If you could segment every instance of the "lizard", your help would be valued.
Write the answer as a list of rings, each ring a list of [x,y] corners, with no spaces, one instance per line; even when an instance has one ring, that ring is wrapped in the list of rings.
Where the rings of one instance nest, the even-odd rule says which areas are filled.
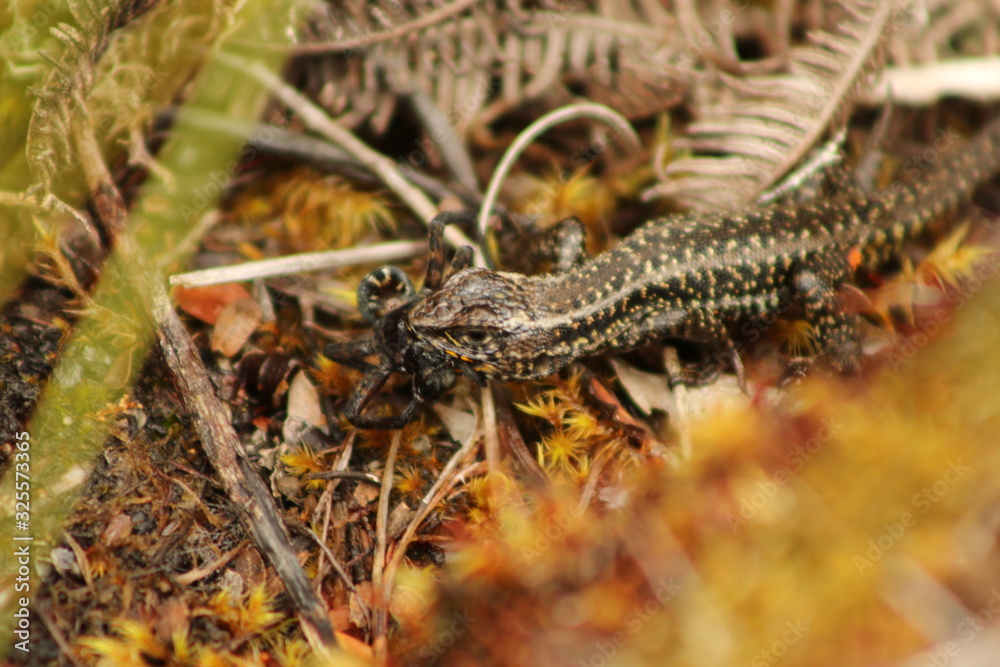
[[[680,214],[649,220],[612,248],[591,258],[582,258],[582,249],[555,274],[527,275],[470,266],[471,248],[460,249],[447,267],[441,240],[443,225],[463,215],[442,213],[429,225],[430,253],[424,286],[418,293],[400,269],[386,266],[372,272],[358,286],[360,312],[373,324],[374,335],[367,340],[327,347],[326,356],[367,371],[343,413],[357,427],[377,429],[400,428],[454,385],[459,374],[469,375],[475,382],[542,379],[575,360],[613,350],[627,350],[655,341],[673,339],[716,345],[732,362],[741,386],[745,388],[743,365],[728,326],[743,319],[773,315],[796,303],[814,330],[820,356],[840,373],[856,373],[861,362],[856,316],[845,312],[836,292],[860,270],[871,270],[888,261],[932,222],[956,211],[981,183],[1000,170],[1000,119],[996,119],[964,146],[949,148],[913,183],[899,179],[878,195],[865,196],[852,189],[842,196],[801,203],[775,203],[738,212]],[[393,372],[411,375],[413,398],[400,414],[382,417],[363,410]],[[364,360],[377,354],[376,365]]]

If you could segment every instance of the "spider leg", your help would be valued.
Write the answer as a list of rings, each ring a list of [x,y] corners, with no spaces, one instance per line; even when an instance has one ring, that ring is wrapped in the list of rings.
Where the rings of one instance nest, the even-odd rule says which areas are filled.
[[[472,221],[476,214],[471,211],[460,211],[458,212],[443,212],[438,214],[428,223],[429,237],[429,254],[423,289],[433,291],[440,289],[446,279],[456,271],[455,264],[459,260],[459,256],[468,256],[463,260],[465,264],[462,268],[470,263],[472,252],[471,248],[464,247],[458,249],[451,266],[446,270],[445,248],[443,242],[444,225]]]
[[[443,281],[446,282],[451,276],[472,265],[473,251],[470,246],[461,246],[456,251],[450,265],[445,273]]]
[[[344,409],[344,414],[351,423],[360,428],[373,428],[378,429],[393,428],[393,426],[377,426],[386,419],[362,415],[363,410],[372,398],[385,383],[392,373],[392,369],[382,366],[370,368],[356,388]]]
[[[386,417],[371,416],[363,414],[363,410],[371,399],[385,383],[392,372],[392,368],[382,367],[377,367],[367,373],[356,389],[344,411],[345,416],[355,427],[364,429],[381,430],[399,429],[411,422],[420,411],[431,402],[419,392],[415,392],[412,400],[400,414]]]
[[[367,371],[375,366],[364,359],[375,352],[373,337],[361,340],[343,343],[329,343],[324,349],[324,356],[343,365],[360,370]]]

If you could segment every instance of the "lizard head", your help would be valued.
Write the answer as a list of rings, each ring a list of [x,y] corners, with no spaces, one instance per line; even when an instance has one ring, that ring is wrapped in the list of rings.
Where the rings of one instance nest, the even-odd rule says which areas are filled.
[[[469,268],[455,274],[438,290],[419,298],[407,315],[407,324],[413,336],[420,342],[462,363],[463,367],[487,377],[502,379],[536,377],[537,373],[526,370],[539,348],[535,340],[528,346],[526,338],[536,329],[531,325],[537,318],[537,309],[528,297],[526,288],[530,279],[518,274],[492,271],[480,268]]]
[[[352,352],[341,358],[352,359],[366,370],[365,378],[348,403],[345,413],[355,425],[365,428],[398,428],[412,419],[420,408],[432,403],[453,386],[459,374],[465,374],[483,387],[486,379],[535,379],[551,374],[564,365],[566,360],[550,354],[551,332],[537,322],[546,309],[532,298],[531,279],[522,275],[474,268],[457,271],[438,289],[415,292],[404,274],[396,268],[384,267],[369,274],[358,288],[359,309],[373,324],[373,337],[357,349],[364,354],[377,353],[381,358],[377,364],[369,364]],[[374,417],[363,413],[364,407],[394,371],[410,375],[414,398],[403,412],[391,417]]]
[[[416,292],[405,274],[394,267],[382,267],[367,276],[358,287],[359,310],[374,326],[374,350],[381,354],[387,366],[422,380],[436,374],[463,371],[482,384],[484,377],[504,377],[508,374],[502,370],[508,358],[508,344],[519,323],[529,319],[530,305],[519,286],[524,277],[474,268],[458,272],[437,290]]]

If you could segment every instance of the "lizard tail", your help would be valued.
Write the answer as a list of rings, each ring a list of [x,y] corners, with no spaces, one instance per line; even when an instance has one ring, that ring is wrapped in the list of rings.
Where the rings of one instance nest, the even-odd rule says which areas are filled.
[[[896,241],[919,233],[931,222],[953,213],[964,203],[968,201],[976,187],[1000,171],[1000,117],[992,121],[971,140],[963,144],[950,129],[942,130],[932,146],[927,148],[919,159],[913,159],[904,165],[902,174],[887,188],[873,197],[874,206],[868,211],[870,220],[877,226],[887,228]],[[892,211],[892,216],[886,216],[885,211]]]

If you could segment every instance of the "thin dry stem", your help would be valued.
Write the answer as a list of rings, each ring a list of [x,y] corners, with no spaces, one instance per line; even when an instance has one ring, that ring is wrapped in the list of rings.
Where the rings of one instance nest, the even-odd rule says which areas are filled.
[[[604,122],[620,133],[625,135],[634,150],[639,150],[641,145],[639,137],[627,119],[616,111],[604,105],[593,103],[583,103],[564,106],[546,114],[532,123],[519,134],[505,152],[490,181],[477,220],[477,230],[480,240],[486,240],[488,219],[504,179],[517,159],[530,143],[549,129],[563,123],[580,118],[590,118]],[[484,255],[483,259],[492,264],[489,257]],[[477,256],[477,266],[484,266],[488,264],[480,264]]]
[[[391,580],[384,576],[385,572],[384,568],[387,550],[387,530],[390,494],[393,487],[394,464],[402,436],[402,430],[396,430],[393,435],[382,478],[378,508],[376,518],[376,546],[373,562],[372,580],[374,595],[373,606],[375,614],[374,623],[374,645],[376,664],[381,665],[387,664],[387,642],[388,606],[391,590]]]
[[[428,243],[421,241],[394,241],[369,246],[338,250],[305,253],[214,268],[174,275],[170,277],[170,284],[189,287],[248,281],[275,276],[334,269],[375,262],[391,262],[410,259],[426,252]]]
[[[321,134],[360,161],[380,178],[426,224],[438,213],[435,205],[419,190],[404,179],[397,169],[397,164],[384,155],[372,149],[335,121],[293,87],[287,84],[260,63],[253,63],[225,54],[218,54],[219,61],[248,73],[270,90],[284,104],[300,116],[307,127]],[[446,227],[444,235],[445,240],[454,247],[470,245],[478,255],[478,250],[462,232],[454,227]]]

